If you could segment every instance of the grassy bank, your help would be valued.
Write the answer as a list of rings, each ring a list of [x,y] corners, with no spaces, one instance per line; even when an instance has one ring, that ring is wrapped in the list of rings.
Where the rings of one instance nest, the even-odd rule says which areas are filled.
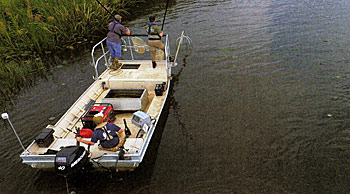
[[[1,82],[0,93],[0,103],[3,104],[7,101],[22,88],[32,84],[38,76],[45,75],[50,67],[47,65],[54,62],[54,56],[64,56],[65,53],[74,51],[84,45],[93,43],[105,36],[107,23],[111,21],[110,15],[94,0],[61,0],[57,1],[45,0],[0,0],[0,32],[0,78]],[[144,0],[100,0],[101,3],[115,14],[117,10],[125,19],[131,16],[135,6],[139,7],[147,2]],[[48,60],[51,62],[42,63]]]

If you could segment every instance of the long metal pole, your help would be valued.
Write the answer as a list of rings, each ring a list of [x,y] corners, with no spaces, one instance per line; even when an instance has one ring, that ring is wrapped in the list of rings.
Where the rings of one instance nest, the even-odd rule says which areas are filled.
[[[163,32],[163,29],[165,21],[167,11],[169,3],[169,0],[167,0],[166,8],[164,16],[162,25],[161,29]]]
[[[182,31],[182,33],[180,37],[179,43],[177,48],[174,60],[174,64],[175,64],[177,59],[181,44],[182,44],[183,39],[184,35],[184,31]]]
[[[3,119],[6,119],[9,123],[18,140],[24,151],[26,151],[25,147],[23,146],[22,142],[14,128],[14,127],[9,119],[8,114],[6,113],[4,113],[1,115]]]

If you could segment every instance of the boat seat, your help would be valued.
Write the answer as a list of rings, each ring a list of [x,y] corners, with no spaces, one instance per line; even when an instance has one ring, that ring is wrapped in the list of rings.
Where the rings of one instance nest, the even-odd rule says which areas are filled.
[[[127,151],[128,154],[137,154],[141,149],[144,141],[143,138],[127,138],[125,143],[124,146]]]

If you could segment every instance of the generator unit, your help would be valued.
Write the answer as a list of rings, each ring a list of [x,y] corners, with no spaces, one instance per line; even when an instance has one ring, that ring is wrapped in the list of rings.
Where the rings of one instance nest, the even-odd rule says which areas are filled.
[[[96,124],[92,120],[95,114],[102,113],[103,115],[103,122],[107,122],[109,120],[110,116],[113,112],[113,108],[112,104],[106,103],[95,103],[91,108],[82,118],[83,128],[87,128],[93,130],[96,126]]]
[[[134,113],[133,114],[132,120],[131,120],[133,124],[141,128],[142,128],[145,123],[146,125],[149,126],[151,125],[151,119],[150,115],[147,114],[147,113],[140,111],[138,111]]]

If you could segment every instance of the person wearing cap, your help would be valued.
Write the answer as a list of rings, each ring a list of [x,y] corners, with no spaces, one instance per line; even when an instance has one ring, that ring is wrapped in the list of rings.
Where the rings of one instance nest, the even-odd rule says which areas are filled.
[[[125,135],[124,130],[120,129],[120,127],[119,127],[113,123],[111,123],[103,122],[103,113],[99,113],[93,116],[93,122],[97,124],[91,138],[91,141],[85,140],[80,137],[76,137],[76,140],[83,143],[93,145],[99,140],[100,142],[99,149],[110,151],[117,151],[123,144],[125,140]],[[111,120],[114,121],[115,119]]]
[[[148,43],[150,47],[150,52],[152,63],[152,67],[155,68],[156,68],[156,49],[162,49],[163,51],[165,50],[165,46],[163,42],[161,40],[162,35],[163,37],[163,32],[160,27],[156,25],[156,20],[154,16],[150,16],[148,25],[146,26],[146,30],[148,34]]]
[[[123,34],[130,35],[130,30],[122,25],[121,22],[122,17],[119,15],[115,15],[115,20],[109,24],[108,29],[109,27],[109,31],[107,35],[107,45],[111,54],[112,61],[112,65],[111,68],[116,69],[118,69],[121,65],[121,63],[119,63],[119,59],[121,58],[121,37]]]

